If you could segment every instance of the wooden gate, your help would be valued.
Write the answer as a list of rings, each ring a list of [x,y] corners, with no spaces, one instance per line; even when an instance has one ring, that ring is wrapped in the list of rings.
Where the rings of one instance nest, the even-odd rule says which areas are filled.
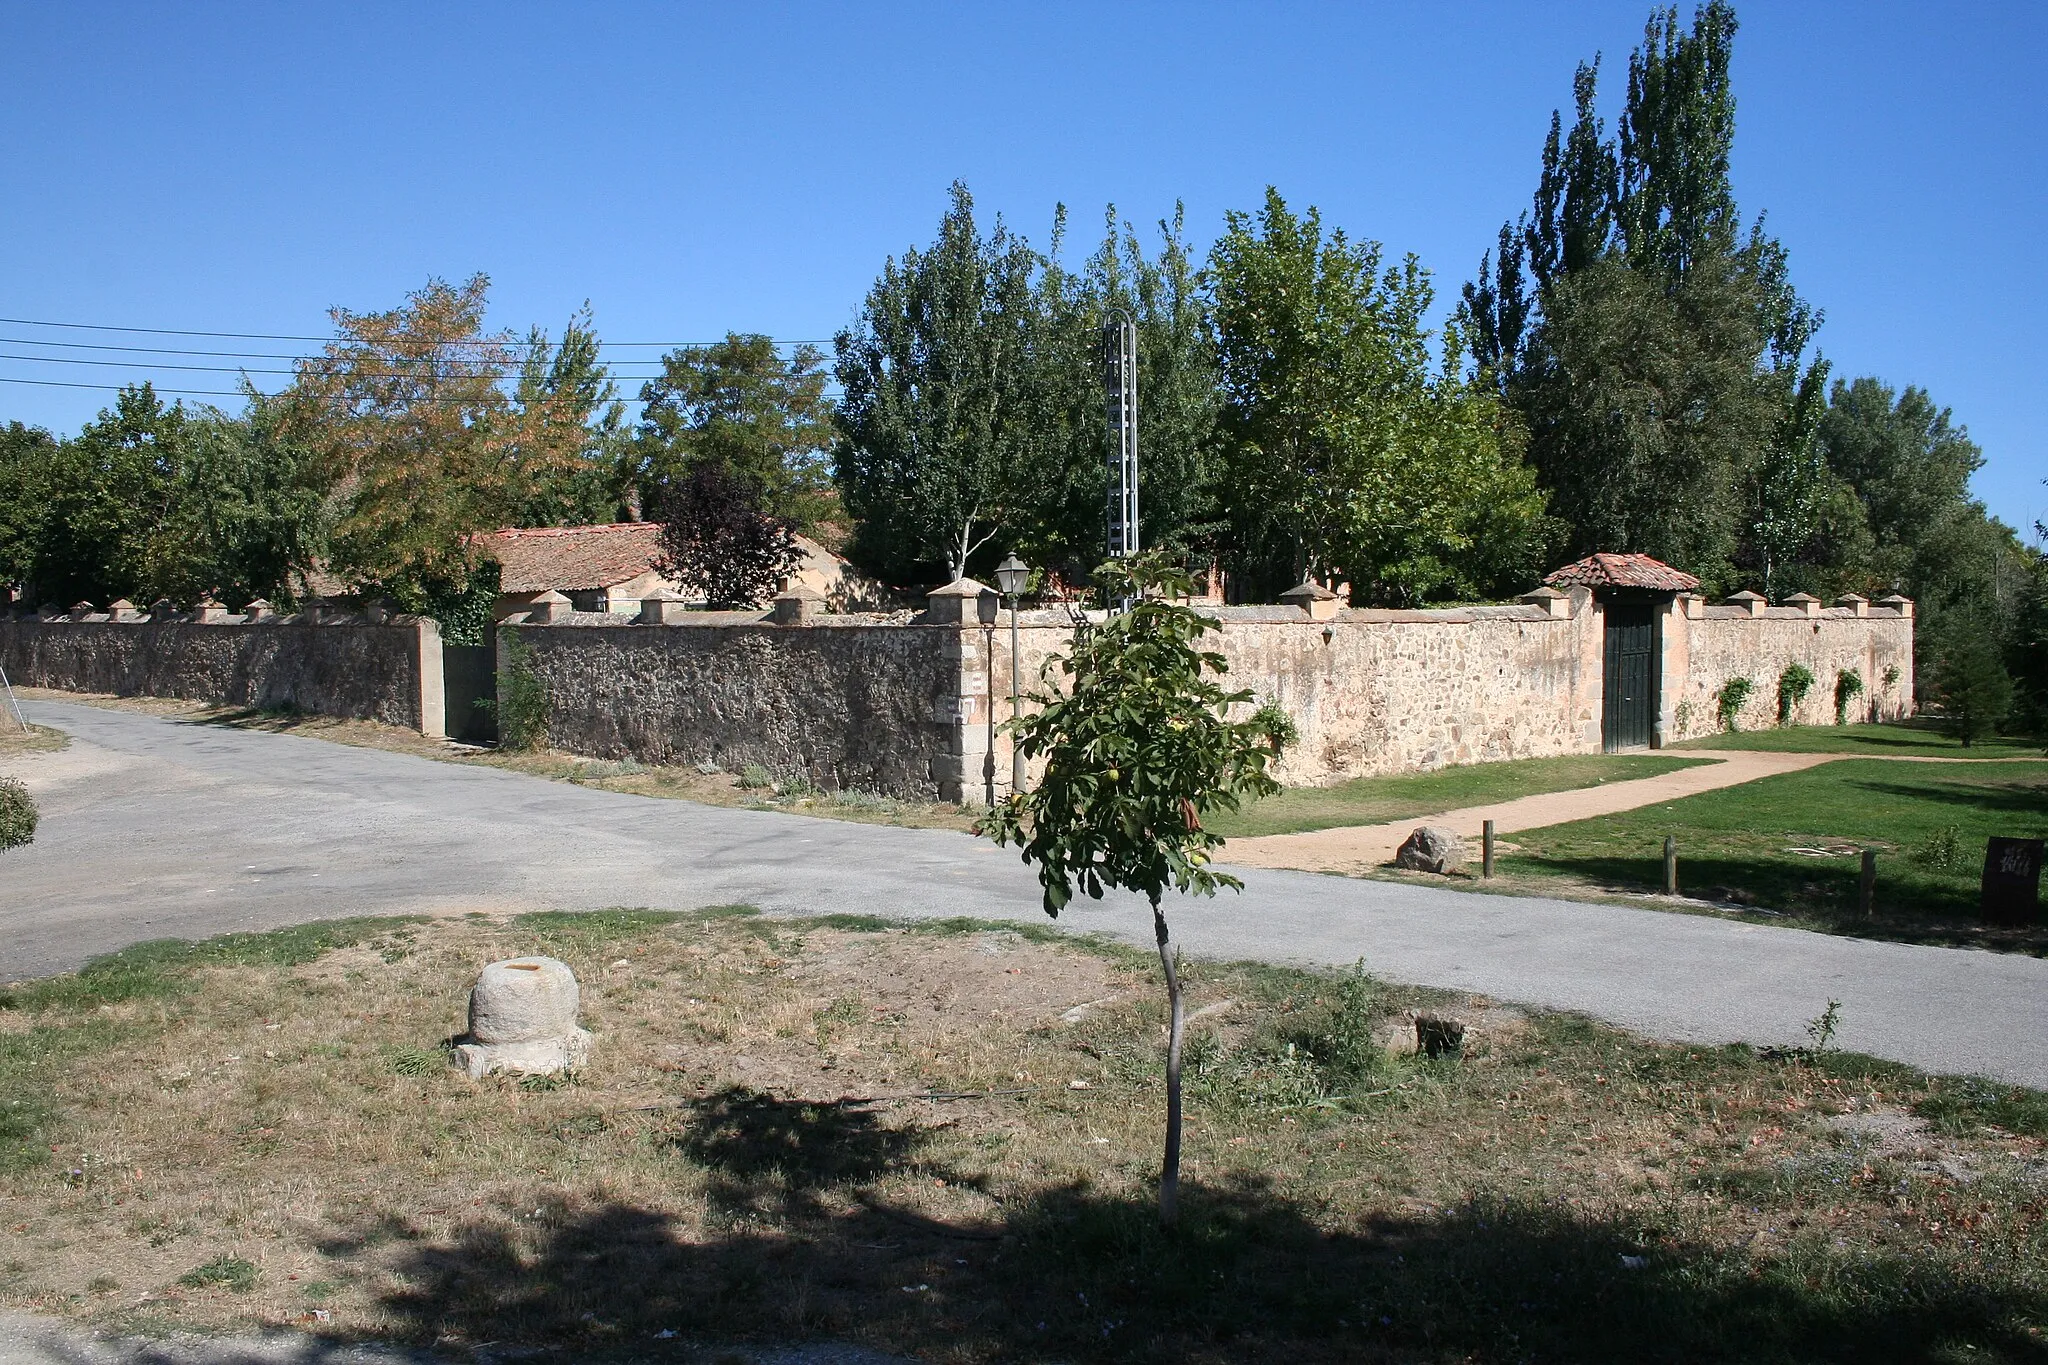
[[[491,744],[497,739],[495,650],[494,641],[481,645],[443,644],[443,668],[446,735],[449,739],[472,744]]]
[[[1609,603],[1605,608],[1604,688],[1602,732],[1604,749],[1609,752],[1648,747],[1651,741],[1657,679],[1655,629],[1651,607]]]

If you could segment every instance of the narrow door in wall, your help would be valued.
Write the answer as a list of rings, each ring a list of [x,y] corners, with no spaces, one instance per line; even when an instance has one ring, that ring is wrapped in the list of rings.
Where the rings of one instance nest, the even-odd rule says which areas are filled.
[[[486,633],[486,643],[478,645],[443,644],[443,669],[446,733],[449,739],[472,744],[492,743],[497,739],[494,630]]]
[[[1604,749],[1609,752],[1649,746],[1651,740],[1655,687],[1655,629],[1651,607],[1609,604],[1605,608],[1604,685],[1602,734]]]

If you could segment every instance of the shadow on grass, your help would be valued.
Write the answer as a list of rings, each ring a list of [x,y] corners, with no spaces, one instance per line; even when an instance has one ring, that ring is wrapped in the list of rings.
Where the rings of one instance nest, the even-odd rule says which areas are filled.
[[[402,1338],[565,1347],[590,1357],[648,1353],[662,1337],[767,1341],[831,1337],[885,1350],[953,1359],[1184,1360],[1601,1360],[1664,1361],[2048,1359],[2032,1327],[2048,1309],[2048,1294],[1958,1259],[1834,1255],[1822,1239],[1782,1257],[1754,1257],[1548,1206],[1491,1203],[1360,1227],[1325,1228],[1308,1208],[1256,1183],[1186,1190],[1182,1226],[1171,1235],[1158,1229],[1150,1201],[1103,1194],[1079,1185],[1054,1188],[1007,1209],[1000,1243],[963,1243],[860,1204],[818,1205],[777,1225],[732,1219],[718,1232],[689,1241],[669,1216],[623,1204],[555,1211],[513,1226],[472,1227],[446,1246],[400,1246],[402,1285],[382,1301]],[[708,1152],[732,1181],[779,1179],[796,1165],[815,1192],[900,1153],[855,1120],[852,1162],[811,1151],[846,1135],[829,1121],[721,1101],[708,1107]],[[780,1166],[738,1153],[742,1132],[761,1129]]]
[[[1932,801],[1974,809],[1997,815],[2022,815],[2032,817],[2025,830],[2012,830],[2014,837],[2037,837],[2048,824],[2048,783],[2019,781],[2003,782],[1987,781],[1898,783],[1859,779],[1846,785],[1876,797],[1918,802]]]

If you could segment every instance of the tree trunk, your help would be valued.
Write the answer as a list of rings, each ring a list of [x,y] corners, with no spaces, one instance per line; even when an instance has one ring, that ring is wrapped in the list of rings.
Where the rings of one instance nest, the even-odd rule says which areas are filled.
[[[1173,953],[1170,949],[1167,921],[1155,903],[1154,910],[1156,940],[1169,994],[1170,1018],[1167,1066],[1167,1121],[1165,1150],[1160,1189],[1160,1218],[1163,1226],[1173,1226],[1177,1220],[1177,1212],[1182,1116],[1181,1064],[1184,1020],[1182,996]]]

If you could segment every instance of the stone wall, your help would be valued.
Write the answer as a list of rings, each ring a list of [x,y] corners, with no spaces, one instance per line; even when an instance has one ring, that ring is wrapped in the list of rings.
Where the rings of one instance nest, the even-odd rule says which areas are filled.
[[[771,613],[687,612],[677,602],[649,601],[641,623],[607,613],[576,613],[558,598],[505,625],[548,692],[550,742],[568,752],[657,763],[710,762],[733,771],[753,762],[830,790],[853,787],[904,797],[975,801],[1010,788],[1010,622],[966,582],[940,590],[916,619],[819,615],[814,597],[785,593]],[[1287,710],[1301,733],[1277,774],[1290,786],[1488,761],[1601,751],[1605,606],[1583,587],[1567,596],[1546,590],[1513,605],[1418,611],[1346,610],[1332,600],[1285,606],[1208,608],[1222,626],[1205,641],[1230,662],[1228,683]],[[441,646],[432,622],[385,625],[92,618],[0,621],[0,663],[21,684],[360,716],[443,734]],[[1778,675],[1795,660],[1812,671],[1816,683],[1794,718],[1804,724],[1832,723],[1837,677],[1853,668],[1865,682],[1850,719],[1895,719],[1912,711],[1912,605],[1712,605],[1681,595],[1657,607],[1660,689],[1654,743],[1664,745],[1718,729],[1715,697],[1729,677],[1749,676],[1755,689],[1739,720],[1745,729],[1775,723]],[[1069,645],[1073,618],[1061,609],[1019,615],[1019,672],[1026,692],[1044,688],[1043,668]]]
[[[946,761],[958,726],[956,632],[940,627],[874,624],[846,618],[818,617],[800,626],[778,626],[754,615],[695,613],[678,625],[643,625],[578,612],[560,624],[503,626],[531,650],[529,665],[548,690],[550,744],[574,753],[657,763],[712,762],[731,772],[756,762],[782,777],[802,775],[823,789],[858,788],[907,797],[959,799],[956,773],[949,782]],[[507,667],[513,651],[500,647],[500,668]]]
[[[1706,605],[1682,598],[1659,620],[1667,639],[1659,727],[1668,744],[1719,730],[1718,695],[1727,680],[1746,676],[1753,686],[1736,720],[1742,730],[1766,729],[1778,723],[1779,677],[1791,663],[1802,663],[1815,677],[1811,689],[1791,718],[1797,724],[1834,724],[1836,684],[1843,671],[1856,671],[1865,690],[1851,702],[1847,717],[1851,722],[1900,719],[1912,713],[1914,691],[1913,620],[1908,607],[1838,607],[1808,611],[1795,607],[1765,607],[1753,612],[1744,606]]]
[[[1225,685],[1281,706],[1295,721],[1301,739],[1285,756],[1277,774],[1288,785],[1320,785],[1352,777],[1506,759],[1598,751],[1600,744],[1600,617],[1588,594],[1581,594],[1576,615],[1554,615],[1543,605],[1485,606],[1454,610],[1342,610],[1321,622],[1292,607],[1211,607],[1203,610],[1222,624],[1203,641],[1230,663]],[[1027,612],[1020,616],[1019,647],[1022,691],[1041,689],[1044,663],[1065,651],[1072,623],[1055,612]],[[994,631],[991,687],[998,721],[1010,716],[1008,614],[1002,614]],[[1010,759],[1008,738],[997,735],[998,782],[1007,787]]]
[[[431,619],[397,624],[152,620],[115,620],[102,616],[95,619],[0,618],[0,664],[14,684],[90,693],[177,698],[224,706],[295,709],[312,713],[376,720],[440,735],[443,705],[440,638]]]

